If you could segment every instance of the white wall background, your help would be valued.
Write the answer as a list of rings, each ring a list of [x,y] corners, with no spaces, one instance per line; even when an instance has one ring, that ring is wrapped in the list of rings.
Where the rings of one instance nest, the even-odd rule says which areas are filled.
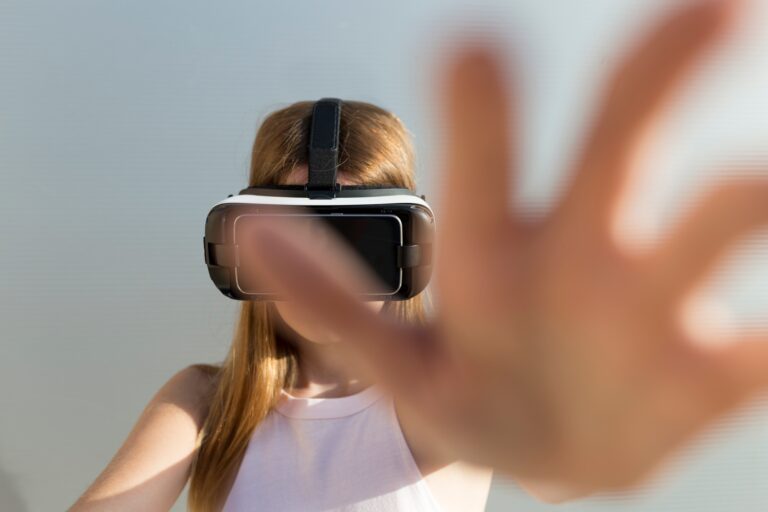
[[[12,512],[62,510],[69,506],[109,461],[154,391],[174,372],[191,363],[220,360],[229,343],[237,306],[212,287],[202,260],[201,241],[204,218],[211,204],[242,188],[246,181],[250,146],[258,124],[268,112],[297,100],[331,96],[372,101],[399,114],[413,132],[419,155],[419,184],[429,196],[440,178],[431,64],[444,33],[451,27],[502,37],[515,53],[523,88],[526,147],[523,198],[526,204],[544,206],[552,198],[600,82],[627,39],[671,2],[662,0],[390,1],[265,2],[0,0],[0,480],[0,510]],[[662,227],[712,174],[712,164],[737,154],[741,162],[754,162],[768,153],[768,2],[754,0],[740,33],[707,64],[668,118],[635,211]],[[627,496],[583,500],[555,507],[537,504],[508,482],[497,480],[487,510],[644,511],[768,511],[768,403],[756,401],[709,430],[660,476],[653,487]],[[713,292],[732,306],[737,321],[758,322],[768,313],[768,252],[764,238],[755,238],[713,282]],[[183,497],[174,510],[183,510]]]

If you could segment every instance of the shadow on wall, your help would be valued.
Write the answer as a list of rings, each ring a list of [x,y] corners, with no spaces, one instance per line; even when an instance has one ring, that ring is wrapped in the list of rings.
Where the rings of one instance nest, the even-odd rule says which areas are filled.
[[[12,474],[0,467],[0,510],[7,512],[27,512],[28,508],[25,504],[21,494],[18,490]]]

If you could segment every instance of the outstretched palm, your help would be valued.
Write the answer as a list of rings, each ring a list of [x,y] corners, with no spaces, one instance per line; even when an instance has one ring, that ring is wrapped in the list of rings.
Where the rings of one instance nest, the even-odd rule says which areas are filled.
[[[660,460],[710,420],[768,384],[768,339],[741,339],[716,349],[699,344],[680,324],[680,304],[711,269],[731,243],[768,220],[768,181],[755,179],[729,182],[715,188],[677,223],[661,243],[644,252],[630,251],[614,236],[612,228],[635,151],[692,63],[723,33],[734,8],[732,1],[707,2],[686,8],[667,19],[624,60],[608,83],[605,98],[559,203],[544,218],[529,218],[511,214],[509,197],[515,138],[508,116],[513,111],[497,60],[489,50],[466,49],[451,65],[441,89],[446,114],[447,140],[438,223],[435,321],[425,330],[396,324],[366,309],[326,263],[294,237],[269,231],[263,255],[275,284],[347,340],[432,432],[436,441],[464,458],[490,465],[517,478],[560,482],[583,489],[623,487],[646,475]]]

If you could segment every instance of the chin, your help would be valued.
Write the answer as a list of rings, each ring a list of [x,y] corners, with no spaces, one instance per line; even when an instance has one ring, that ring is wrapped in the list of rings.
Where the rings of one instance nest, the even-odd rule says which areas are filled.
[[[332,335],[319,328],[315,328],[310,321],[305,318],[293,308],[292,304],[285,302],[275,302],[275,310],[277,314],[277,320],[279,327],[292,338],[302,342],[307,342],[319,344],[330,344],[335,342]]]
[[[319,326],[315,327],[311,321],[303,317],[301,313],[295,309],[292,303],[285,301],[274,302],[277,321],[281,328],[286,331],[293,337],[303,341],[319,344],[332,344],[338,341],[331,331],[329,332]],[[376,311],[380,311],[385,303],[384,301],[378,301],[376,302],[365,302],[368,306]]]

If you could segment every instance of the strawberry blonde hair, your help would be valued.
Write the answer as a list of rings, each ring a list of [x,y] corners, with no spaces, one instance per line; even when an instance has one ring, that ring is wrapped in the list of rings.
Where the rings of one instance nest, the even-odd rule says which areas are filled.
[[[292,345],[276,331],[274,302],[269,301],[243,301],[229,351],[224,361],[217,365],[195,365],[212,379],[211,394],[207,398],[207,415],[198,436],[198,450],[192,463],[188,497],[188,510],[192,512],[208,512],[222,507],[238,469],[253,431],[266,416],[279,398],[281,389],[292,386],[296,376],[298,355]],[[355,183],[407,188],[415,192],[415,171],[414,152],[409,133],[399,118],[390,112],[372,104],[360,101],[346,101],[342,104],[340,126],[339,171]],[[273,112],[265,118],[258,131],[253,144],[248,186],[282,184],[296,166],[307,164],[307,150],[311,117],[314,101],[300,101]],[[382,310],[406,322],[423,324],[425,320],[426,291],[412,298],[402,301],[386,301]]]

